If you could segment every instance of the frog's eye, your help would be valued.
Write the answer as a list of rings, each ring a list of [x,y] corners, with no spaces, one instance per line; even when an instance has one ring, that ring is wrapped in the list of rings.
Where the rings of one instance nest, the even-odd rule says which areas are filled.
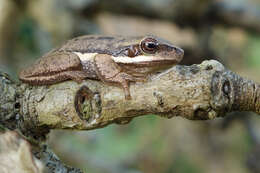
[[[150,54],[155,53],[158,47],[158,43],[157,40],[156,40],[153,38],[148,38],[144,39],[141,43],[141,47],[142,51],[146,52],[144,53],[148,53]]]

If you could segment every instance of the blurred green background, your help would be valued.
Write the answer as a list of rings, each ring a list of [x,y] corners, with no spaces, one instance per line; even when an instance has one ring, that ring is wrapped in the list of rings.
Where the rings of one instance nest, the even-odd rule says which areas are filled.
[[[185,50],[185,56],[182,64],[186,65],[197,64],[207,59],[216,59],[233,71],[243,76],[260,82],[260,0],[109,0],[0,0],[0,67],[13,76],[17,81],[17,72],[28,65],[53,48],[60,45],[65,41],[79,35],[90,34],[121,35],[138,35],[153,34],[168,40],[181,47]],[[151,115],[136,118],[129,124],[121,126],[114,124],[99,130],[77,132],[73,131],[53,131],[50,136],[49,143],[56,154],[68,165],[81,168],[84,172],[99,173],[218,173],[226,172],[231,173],[260,173],[260,144],[259,140],[260,130],[260,118],[253,114],[245,113],[232,113],[228,117],[210,121],[191,121],[176,117],[170,120]]]

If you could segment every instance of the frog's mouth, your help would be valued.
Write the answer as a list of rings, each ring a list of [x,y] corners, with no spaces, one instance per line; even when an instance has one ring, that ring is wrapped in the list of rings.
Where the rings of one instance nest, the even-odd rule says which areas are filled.
[[[151,61],[135,63],[125,63],[117,62],[117,64],[126,66],[130,66],[143,67],[159,66],[170,65],[174,65],[178,63],[176,60],[167,60],[161,61],[157,60],[159,61]]]
[[[113,57],[113,59],[117,64],[133,66],[139,66],[146,67],[164,65],[170,65],[177,64],[182,57],[178,57],[176,56],[166,58],[155,56],[148,56],[140,55],[142,56],[137,56],[133,58],[129,57]]]

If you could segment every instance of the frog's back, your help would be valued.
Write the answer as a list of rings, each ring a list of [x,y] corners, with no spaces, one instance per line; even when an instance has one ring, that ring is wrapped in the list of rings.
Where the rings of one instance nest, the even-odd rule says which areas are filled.
[[[134,42],[135,44],[137,39],[141,39],[143,37],[131,37],[113,36],[115,37],[110,36],[92,35],[85,35],[87,36],[83,36],[77,37],[66,42],[66,43],[56,50],[61,51],[75,52],[86,53],[102,53],[112,55],[122,47],[130,45]]]

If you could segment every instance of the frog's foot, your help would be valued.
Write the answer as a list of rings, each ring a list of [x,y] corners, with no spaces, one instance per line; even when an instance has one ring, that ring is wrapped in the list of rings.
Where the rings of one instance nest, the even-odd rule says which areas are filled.
[[[129,85],[127,81],[122,81],[121,84],[124,90],[125,98],[127,100],[131,100],[131,96],[129,88]]]
[[[30,84],[37,85],[48,85],[57,83],[71,79],[72,80],[78,82],[76,83],[81,83],[84,78],[85,80],[86,76],[83,71],[65,71],[63,72],[59,72],[59,73],[48,76],[39,76],[33,77],[35,76],[24,78],[20,78],[20,80]]]
[[[149,80],[145,77],[131,77],[133,78],[129,79],[129,81],[134,82],[143,82],[143,83],[148,81]]]
[[[126,78],[127,74],[125,73],[118,73],[117,75],[111,78],[109,78],[108,77],[107,82],[113,83],[111,82],[119,84],[123,89],[124,90],[125,98],[126,100],[130,100],[131,98],[129,87],[129,78]]]
[[[86,77],[86,74],[82,71],[65,71],[67,72],[63,72],[62,75],[63,75],[67,78],[72,80],[78,83],[78,84],[82,83],[83,79],[87,78]]]

